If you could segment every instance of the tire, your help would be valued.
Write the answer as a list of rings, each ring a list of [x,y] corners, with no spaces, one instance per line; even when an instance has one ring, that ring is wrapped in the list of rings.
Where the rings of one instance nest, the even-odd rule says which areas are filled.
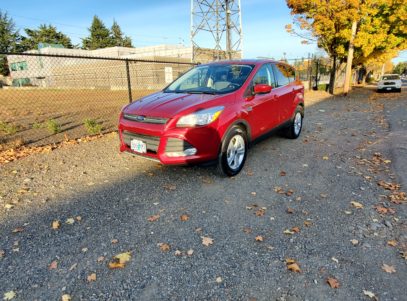
[[[226,136],[222,143],[221,148],[219,155],[218,162],[218,167],[221,174],[230,177],[237,175],[242,169],[245,163],[247,157],[248,147],[248,141],[246,132],[242,128],[238,126],[233,126],[229,131]]]
[[[290,123],[289,128],[285,129],[284,134],[287,138],[292,139],[296,139],[300,136],[302,129],[303,125],[303,121],[304,111],[302,107],[298,106]]]
[[[400,93],[401,93],[402,89],[401,88],[396,91]]]

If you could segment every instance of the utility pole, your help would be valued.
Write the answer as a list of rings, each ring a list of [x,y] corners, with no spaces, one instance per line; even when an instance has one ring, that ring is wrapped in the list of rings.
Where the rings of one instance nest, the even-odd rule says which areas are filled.
[[[356,34],[357,25],[357,21],[353,21],[352,26],[352,32],[349,45],[347,61],[344,86],[344,90],[343,92],[345,97],[348,94],[350,87],[351,74],[352,70],[352,65],[354,49],[354,41]]]
[[[229,4],[230,0],[225,0],[226,21],[226,50],[228,59],[232,59],[232,49],[231,30],[232,26],[231,25],[230,15],[231,13],[229,6]]]

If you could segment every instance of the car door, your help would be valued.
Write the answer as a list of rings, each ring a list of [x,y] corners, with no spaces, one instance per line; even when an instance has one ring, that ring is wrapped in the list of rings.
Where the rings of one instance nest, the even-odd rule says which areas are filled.
[[[292,105],[294,92],[294,86],[290,84],[290,69],[283,64],[275,63],[272,65],[275,78],[276,82],[276,87],[274,91],[276,95],[276,106],[279,113],[278,120],[278,125],[286,121],[291,117],[290,113]]]
[[[249,96],[243,108],[248,112],[248,120],[250,124],[253,138],[255,138],[265,133],[277,122],[276,119],[275,94],[272,89],[270,93],[253,95],[253,89],[256,84],[265,84],[274,87],[274,78],[272,69],[270,64],[264,64],[257,72],[254,76],[247,92]]]

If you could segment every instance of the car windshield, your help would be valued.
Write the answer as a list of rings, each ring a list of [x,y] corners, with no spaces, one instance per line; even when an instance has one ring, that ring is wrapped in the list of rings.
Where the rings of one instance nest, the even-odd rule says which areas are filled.
[[[209,65],[204,65],[195,67],[183,75],[166,88],[163,92],[168,93],[179,93],[202,94],[223,94],[233,92],[241,87],[253,69],[254,65],[224,64],[211,64]]]
[[[382,80],[396,80],[400,79],[400,76],[398,75],[384,75],[382,78]]]

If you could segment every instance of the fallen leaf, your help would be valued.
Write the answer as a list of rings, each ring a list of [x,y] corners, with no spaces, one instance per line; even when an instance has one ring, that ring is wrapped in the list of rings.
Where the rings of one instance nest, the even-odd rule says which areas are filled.
[[[66,294],[62,295],[62,296],[61,300],[64,301],[71,301],[72,299],[70,295],[69,294]]]
[[[286,172],[284,171],[280,171],[280,176],[286,176]]]
[[[111,242],[113,244],[117,244],[118,243],[118,239],[112,239]]]
[[[252,197],[253,196],[256,196],[257,193],[255,192],[251,192]]]
[[[263,242],[264,240],[265,239],[261,236],[259,235],[255,237],[255,240],[259,242]]]
[[[327,156],[323,156],[322,159],[325,160],[329,160],[329,157]]]
[[[52,223],[52,229],[56,230],[60,228],[61,224],[59,220],[54,220]]]
[[[293,214],[294,213],[294,209],[290,208],[287,208],[286,212],[289,214]]]
[[[5,293],[4,294],[3,300],[11,300],[16,297],[16,293],[13,291],[9,291]]]
[[[55,259],[54,261],[52,261],[48,268],[50,270],[57,269],[58,263]]]
[[[179,250],[176,250],[174,253],[175,256],[181,256],[182,254],[183,253]]]
[[[398,242],[395,240],[389,240],[387,243],[387,245],[394,247],[397,246]]]
[[[80,250],[85,253],[86,251],[87,253],[88,249],[89,248],[85,247]]]
[[[162,252],[166,252],[170,251],[170,245],[166,243],[159,243],[158,245],[160,249]]]
[[[256,216],[261,217],[259,216],[264,216],[264,215],[266,211],[267,210],[265,210],[261,208],[259,209],[255,212],[255,213]]]
[[[77,216],[76,219],[79,223],[82,219],[82,217],[81,216]]]
[[[216,282],[220,284],[221,282],[222,284],[222,280],[223,281],[221,277],[217,277],[216,280]]]
[[[338,264],[339,262],[337,258],[333,257],[331,259]]]
[[[19,233],[24,231],[24,227],[18,227],[14,229],[13,228],[12,233]]]
[[[88,282],[92,282],[96,281],[97,278],[96,273],[93,273],[87,276],[87,280]]]
[[[153,215],[148,218],[147,220],[151,222],[153,222],[157,221],[160,217],[160,215],[156,214],[158,215]]]
[[[350,240],[350,242],[354,245],[356,245],[360,242],[358,240],[354,239]]]
[[[287,196],[290,196],[295,192],[291,189],[289,189],[289,190],[285,192],[286,197]]]
[[[375,294],[373,292],[365,290],[363,290],[364,295],[365,295],[371,298],[376,298]]]
[[[180,216],[180,220],[184,222],[189,220],[189,216],[186,214],[184,214]]]
[[[99,263],[104,261],[105,257],[104,256],[100,256],[97,258],[97,262]]]
[[[296,233],[288,229],[284,230],[283,233],[287,235],[292,235]]]
[[[209,237],[206,237],[202,236],[201,239],[202,239],[202,243],[203,245],[208,246],[213,244],[213,239]]]
[[[286,261],[286,265],[288,270],[298,273],[301,273],[301,270],[297,262],[293,259],[287,258]]]
[[[382,180],[377,182],[378,186],[379,186],[387,190],[393,191],[395,190],[399,190],[401,186],[399,185],[401,184],[393,183],[386,182]]]
[[[319,195],[323,198],[327,198],[328,195],[323,193],[322,193]]]
[[[394,267],[395,266],[390,266],[386,264],[383,264],[382,269],[387,273],[395,273],[396,271]]]
[[[300,228],[298,227],[294,227],[290,230],[296,233],[299,233],[300,232]]]
[[[9,210],[15,207],[14,206],[14,205],[8,203],[7,202],[4,206],[5,209]]]
[[[363,204],[360,203],[355,201],[351,201],[352,206],[356,208],[357,209],[362,209],[364,207]]]
[[[312,222],[310,221],[306,221],[308,220],[304,221],[304,226],[308,227],[312,226]]]
[[[4,250],[0,250],[0,258],[3,258],[5,255],[5,251]]]
[[[112,261],[110,262],[109,262],[108,266],[110,269],[123,268],[124,268],[126,263],[130,261],[131,257],[131,252],[125,252],[114,256]]]
[[[75,221],[75,219],[73,218],[68,218],[65,223],[68,224],[73,224]]]
[[[330,286],[332,288],[339,288],[340,286],[340,285],[337,279],[330,277],[328,277],[327,282]]]
[[[189,256],[192,256],[194,252],[194,250],[193,249],[189,249],[187,252],[188,257]]]

